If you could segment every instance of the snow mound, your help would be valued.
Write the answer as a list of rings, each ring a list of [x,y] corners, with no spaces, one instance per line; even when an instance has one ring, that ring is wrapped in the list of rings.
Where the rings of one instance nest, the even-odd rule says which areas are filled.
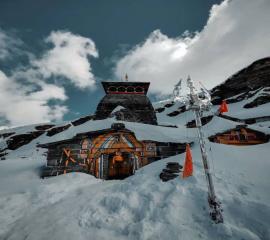
[[[85,174],[73,173],[44,180],[38,178],[38,167],[42,165],[42,161],[35,159],[14,159],[10,161],[2,161],[0,170],[1,182],[0,186],[2,194],[0,200],[1,218],[0,237],[4,239],[27,239],[31,240],[52,239],[171,239],[269,239],[270,233],[268,224],[270,220],[269,172],[270,164],[268,157],[270,144],[265,144],[242,148],[209,143],[215,162],[215,181],[217,193],[224,209],[224,224],[215,225],[208,216],[207,195],[207,189],[203,172],[198,143],[193,147],[193,155],[195,171],[194,176],[184,180],[180,178],[164,183],[159,178],[159,174],[168,161],[176,161],[183,164],[184,155],[180,155],[156,162],[141,169],[133,176],[124,180],[102,181]],[[260,159],[256,156],[260,151]]]

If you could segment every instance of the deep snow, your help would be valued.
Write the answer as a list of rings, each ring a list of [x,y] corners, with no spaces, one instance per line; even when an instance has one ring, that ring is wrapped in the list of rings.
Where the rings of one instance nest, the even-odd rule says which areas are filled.
[[[0,161],[0,239],[32,240],[55,239],[118,239],[167,239],[173,240],[208,239],[270,240],[270,194],[269,190],[270,170],[270,143],[251,146],[231,146],[207,142],[207,146],[217,195],[222,204],[224,211],[224,224],[213,224],[208,215],[207,188],[201,160],[199,147],[196,137],[196,129],[186,129],[183,124],[194,119],[192,112],[186,112],[175,117],[167,117],[169,107],[165,112],[158,114],[158,120],[162,123],[178,124],[179,128],[172,128],[158,127],[135,123],[125,123],[126,127],[135,132],[138,139],[150,139],[164,141],[196,141],[192,148],[194,167],[194,176],[184,180],[180,177],[165,183],[159,179],[159,174],[168,161],[177,161],[182,165],[184,161],[184,154],[179,155],[153,163],[137,171],[135,175],[124,180],[103,181],[82,173],[72,173],[46,179],[39,179],[39,170],[45,163],[45,158],[42,154],[44,150],[36,151],[35,144],[68,138],[79,132],[96,130],[109,127],[114,120],[91,121],[76,127],[72,127],[64,132],[51,137],[41,136],[29,144],[10,153],[5,161]],[[265,104],[260,107],[246,110],[242,107],[249,99],[238,103],[230,104],[230,110],[229,114],[243,118],[253,116],[261,116],[269,113],[270,104]],[[217,116],[203,128],[206,136],[232,128],[240,124]],[[270,134],[270,130],[267,125],[252,124],[248,127]],[[20,128],[15,131],[20,133],[30,131],[34,126]]]

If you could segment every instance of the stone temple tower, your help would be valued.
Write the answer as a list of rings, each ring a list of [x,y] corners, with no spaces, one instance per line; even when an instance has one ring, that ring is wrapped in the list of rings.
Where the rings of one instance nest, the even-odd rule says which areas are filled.
[[[106,94],[100,102],[97,107],[95,115],[96,120],[106,119],[106,118],[115,116],[119,120],[144,123],[147,124],[157,125],[157,120],[156,116],[155,111],[149,99],[146,95],[150,84],[149,82],[102,82],[102,84]]]

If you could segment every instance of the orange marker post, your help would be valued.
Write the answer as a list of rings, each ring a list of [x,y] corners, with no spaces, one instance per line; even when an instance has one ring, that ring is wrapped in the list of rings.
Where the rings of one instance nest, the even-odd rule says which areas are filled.
[[[190,176],[192,176],[193,172],[193,168],[192,155],[189,144],[187,144],[186,147],[186,154],[184,168],[182,178],[186,178]]]
[[[221,114],[225,112],[228,112],[228,106],[226,102],[226,100],[223,100],[219,108],[219,111]]]

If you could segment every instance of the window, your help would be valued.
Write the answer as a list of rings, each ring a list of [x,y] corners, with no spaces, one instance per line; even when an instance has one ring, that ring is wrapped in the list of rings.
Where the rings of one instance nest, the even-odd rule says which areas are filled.
[[[143,88],[141,87],[136,87],[135,91],[138,93],[140,93],[144,92]]]
[[[134,87],[127,87],[127,92],[134,92]]]
[[[116,92],[117,88],[116,90],[116,87],[112,86],[108,88],[108,91],[111,92]]]
[[[122,87],[118,87],[118,92],[126,92],[126,88],[121,86]]]

